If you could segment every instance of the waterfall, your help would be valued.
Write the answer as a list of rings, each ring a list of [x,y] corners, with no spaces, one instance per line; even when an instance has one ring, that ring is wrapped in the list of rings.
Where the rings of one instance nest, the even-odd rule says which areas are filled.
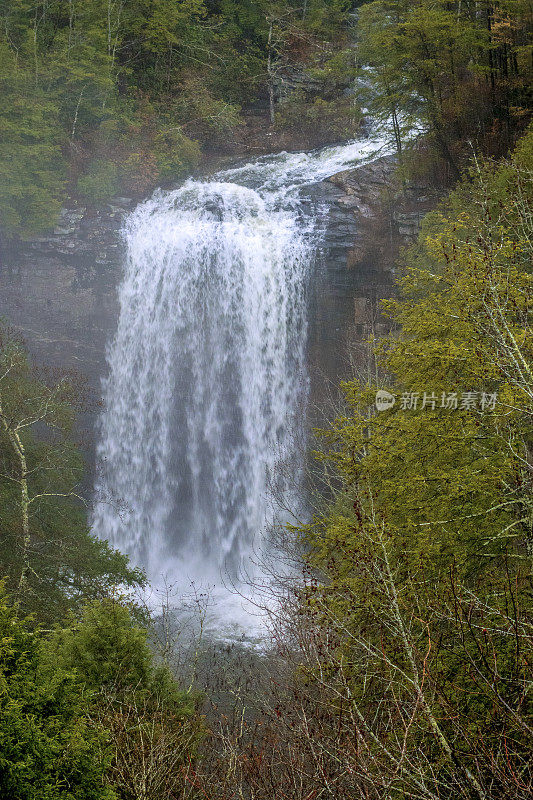
[[[236,580],[259,547],[269,518],[268,483],[278,458],[291,458],[294,426],[303,425],[307,387],[306,365],[307,287],[321,226],[319,209],[303,204],[300,189],[374,154],[377,142],[359,141],[309,154],[278,154],[218,174],[208,181],[189,180],[176,190],[158,191],[128,217],[123,232],[127,246],[125,273],[119,290],[120,312],[116,335],[108,350],[109,373],[104,383],[104,411],[101,418],[93,530],[125,552],[155,580],[164,573],[170,580],[219,582],[224,572]]]

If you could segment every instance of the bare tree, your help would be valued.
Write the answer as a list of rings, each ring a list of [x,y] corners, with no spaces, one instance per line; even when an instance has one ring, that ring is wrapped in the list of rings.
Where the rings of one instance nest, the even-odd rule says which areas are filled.
[[[80,478],[79,464],[72,460],[71,444],[64,436],[70,429],[72,419],[71,412],[75,394],[70,380],[65,376],[46,381],[38,377],[31,368],[22,346],[3,331],[0,343],[0,477],[15,489],[15,504],[18,521],[20,566],[18,594],[25,593],[29,572],[36,573],[31,563],[32,538],[35,532],[33,522],[42,510],[42,504],[53,498],[74,498],[83,502],[78,490]],[[58,488],[58,473],[61,473],[61,488]]]

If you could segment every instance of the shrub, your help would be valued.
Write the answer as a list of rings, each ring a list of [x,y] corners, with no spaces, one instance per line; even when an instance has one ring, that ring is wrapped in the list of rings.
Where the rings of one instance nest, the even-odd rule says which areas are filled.
[[[80,195],[89,202],[96,203],[107,199],[117,193],[118,189],[117,176],[117,169],[115,164],[107,159],[98,158],[92,161],[86,174],[81,176],[77,182],[77,189]]]
[[[178,178],[198,165],[201,152],[198,143],[183,135],[179,129],[169,129],[161,131],[156,137],[154,144],[154,153],[161,180],[170,180]]]
[[[155,186],[159,177],[159,170],[156,157],[152,152],[135,152],[126,158],[120,169],[120,177],[121,185],[124,191],[135,196],[141,196],[152,190]]]
[[[114,790],[105,786],[104,778],[109,759],[107,738],[101,726],[93,726],[87,715],[89,697],[74,670],[49,663],[42,656],[39,634],[32,630],[28,620],[20,619],[15,609],[8,604],[5,595],[0,595],[0,799],[8,800],[116,800]]]
[[[344,97],[329,101],[318,98],[313,101],[307,99],[303,91],[295,91],[280,104],[276,118],[276,127],[281,130],[292,130],[306,134],[313,141],[322,141],[327,138],[334,139],[354,136],[360,123],[361,117],[361,112],[358,106],[354,104],[353,98]]]

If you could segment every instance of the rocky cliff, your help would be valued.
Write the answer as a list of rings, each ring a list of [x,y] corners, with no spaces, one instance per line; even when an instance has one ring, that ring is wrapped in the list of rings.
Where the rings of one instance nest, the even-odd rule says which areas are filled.
[[[18,245],[5,253],[0,272],[0,313],[24,338],[36,361],[54,367],[77,371],[97,396],[106,367],[106,344],[115,331],[118,312],[116,291],[124,255],[120,231],[123,219],[134,203],[131,199],[118,197],[97,210],[78,207],[64,209],[57,227],[50,234]],[[325,385],[336,381],[345,372],[349,349],[360,345],[368,332],[383,333],[387,325],[378,312],[379,299],[391,295],[394,261],[399,245],[415,237],[420,219],[432,203],[422,192],[414,193],[409,203],[400,203],[393,179],[393,160],[387,157],[361,167],[344,171],[308,190],[311,200],[328,206],[325,231],[315,269],[311,301],[309,359],[313,382],[313,396],[318,401]],[[92,442],[96,407],[82,421],[82,428]]]

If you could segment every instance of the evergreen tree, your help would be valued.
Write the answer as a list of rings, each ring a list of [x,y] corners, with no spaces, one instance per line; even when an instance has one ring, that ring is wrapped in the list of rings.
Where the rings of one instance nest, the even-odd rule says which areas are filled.
[[[370,77],[370,110],[381,118],[390,117],[398,149],[401,143],[401,124],[411,128],[415,119],[421,124],[433,145],[433,158],[440,157],[447,166],[451,179],[456,180],[464,163],[465,144],[468,140],[482,151],[504,154],[512,143],[515,129],[519,129],[530,108],[531,63],[523,44],[528,40],[529,12],[521,2],[512,2],[507,6],[499,6],[497,13],[490,3],[477,4],[416,1],[408,4],[402,0],[375,0],[362,6],[359,12],[358,31],[358,58],[371,70],[364,73],[366,80]],[[507,21],[497,34],[491,23],[495,13],[499,20]]]
[[[61,139],[58,125],[59,109],[52,98],[35,85],[32,75],[18,65],[14,56],[5,43],[0,41],[0,92],[3,100],[0,112],[0,230],[21,235],[34,234],[40,232],[53,224],[59,211],[64,186],[65,170],[60,147]]]
[[[64,669],[55,664],[48,666],[42,658],[40,640],[31,624],[19,617],[17,611],[7,603],[3,592],[0,601],[0,797],[5,800],[114,800],[116,794],[105,782],[105,773],[109,763],[108,739],[104,730],[91,724],[87,716],[89,697],[74,669]]]
[[[79,621],[73,620],[71,628],[58,630],[45,645],[48,663],[60,665],[65,670],[75,670],[92,698],[88,713],[96,729],[103,729],[109,732],[113,744],[107,778],[122,799],[141,798],[145,800],[171,800],[177,796],[188,797],[191,788],[186,779],[204,734],[203,726],[197,712],[198,696],[181,690],[167,666],[156,662],[148,641],[147,632],[136,624],[129,609],[113,600],[88,604]]]

